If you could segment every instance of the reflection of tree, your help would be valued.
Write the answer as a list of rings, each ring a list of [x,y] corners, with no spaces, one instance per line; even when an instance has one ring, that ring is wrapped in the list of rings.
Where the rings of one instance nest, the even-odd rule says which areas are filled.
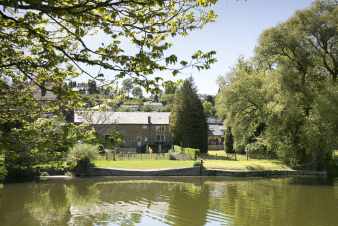
[[[131,226],[135,225],[141,222],[142,217],[149,212],[154,215],[156,215],[159,210],[161,214],[167,212],[167,207],[166,203],[158,199],[161,193],[167,193],[168,185],[164,183],[163,184],[144,182],[131,181],[125,182],[121,181],[121,182],[116,181],[114,182],[98,182],[94,183],[88,182],[77,183],[71,186],[67,190],[67,196],[72,204],[71,207],[71,211],[72,217],[70,221],[71,225],[94,225],[99,221],[101,226],[105,222],[113,223],[118,225]],[[155,216],[154,217],[161,218],[161,216]]]
[[[293,225],[302,226],[335,225],[338,220],[338,199],[337,186],[315,186],[294,181],[290,184],[288,179],[256,180],[247,180],[207,181],[199,185],[185,178],[185,183],[156,181],[124,181],[82,180],[52,183],[48,182],[5,185],[0,191],[0,226],[77,225],[115,225],[134,226],[140,224],[158,225],[162,223],[177,226],[202,226],[208,222],[232,226],[278,226]]]
[[[26,204],[24,207],[36,221],[40,223],[40,225],[58,225],[65,224],[70,216],[69,205],[68,201],[65,196],[65,187],[60,184],[53,186],[43,186],[43,189],[39,189],[39,191],[33,193],[33,198],[31,202]]]
[[[276,179],[274,180],[251,180],[232,182],[223,182],[210,184],[210,190],[213,191],[220,187],[224,187],[224,193],[215,197],[212,196],[213,192],[211,192],[210,205],[210,210],[215,209],[223,212],[224,216],[230,217],[234,223],[230,225],[250,226],[254,225],[267,226],[281,226],[290,225],[305,226],[328,225],[335,225],[338,219],[336,214],[338,210],[337,202],[332,201],[334,198],[333,187],[327,186],[316,186],[290,185],[288,179]]]
[[[171,225],[178,226],[185,226],[187,225],[202,226],[206,224],[206,218],[209,206],[209,191],[208,186],[201,185],[200,187],[193,184],[176,185],[171,192],[169,203],[169,209],[167,217],[168,221],[173,223]]]
[[[46,184],[43,183],[39,184],[29,184],[7,185],[4,188],[0,193],[0,225],[23,225],[28,226],[47,225],[66,225],[67,220],[69,217],[69,205],[65,197],[64,184]]]

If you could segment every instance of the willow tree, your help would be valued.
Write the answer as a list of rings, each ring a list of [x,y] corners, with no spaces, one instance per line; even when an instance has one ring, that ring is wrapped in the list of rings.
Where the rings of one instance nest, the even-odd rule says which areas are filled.
[[[257,147],[275,152],[283,160],[292,166],[299,166],[316,169],[323,169],[330,161],[332,151],[338,147],[338,86],[337,82],[338,66],[338,8],[337,1],[328,0],[314,1],[310,8],[299,11],[285,22],[265,31],[261,36],[257,47],[254,62],[238,64],[234,71],[230,84],[222,87],[218,96],[218,113],[222,115],[233,129],[236,146],[240,143],[244,146],[250,143]]]
[[[183,146],[184,147],[196,148],[200,149],[202,153],[206,153],[208,151],[207,147],[208,139],[208,127],[202,104],[197,93],[197,91],[192,79],[191,78],[184,81],[182,85],[176,92],[174,101],[173,106],[171,111],[170,124],[174,144]]]

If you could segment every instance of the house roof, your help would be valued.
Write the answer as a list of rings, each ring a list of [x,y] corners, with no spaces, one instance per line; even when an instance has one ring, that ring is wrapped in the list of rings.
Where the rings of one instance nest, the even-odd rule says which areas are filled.
[[[209,131],[208,134],[214,136],[224,136],[224,128],[223,124],[209,124],[208,127],[209,127]]]
[[[169,120],[170,114],[169,112],[117,112],[109,111],[105,112],[93,111],[75,111],[74,116],[74,122],[77,123],[101,124],[148,124],[148,118],[150,117],[151,124],[169,124]]]

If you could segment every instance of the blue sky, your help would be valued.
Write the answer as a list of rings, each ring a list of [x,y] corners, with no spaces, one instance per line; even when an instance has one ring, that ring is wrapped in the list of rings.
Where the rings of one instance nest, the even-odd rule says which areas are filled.
[[[226,75],[236,63],[239,57],[249,58],[253,56],[256,44],[261,33],[266,29],[274,26],[286,20],[298,10],[303,9],[310,6],[313,0],[219,0],[214,9],[218,16],[216,22],[206,25],[203,29],[194,31],[185,37],[175,37],[172,48],[168,52],[176,54],[179,58],[186,59],[190,59],[191,55],[199,49],[206,51],[215,50],[217,53],[217,58],[218,62],[212,65],[211,69],[200,71],[189,69],[184,70],[183,74],[180,74],[174,78],[171,76],[162,75],[165,79],[183,79],[192,75],[198,88],[199,93],[204,94],[216,94],[218,89],[216,82],[217,77],[221,75]],[[99,33],[100,34],[90,35],[87,40],[91,47],[98,47],[102,42],[106,42],[110,39]],[[96,74],[99,72],[98,68],[88,68],[91,74]],[[109,78],[110,71],[102,70],[106,78]],[[133,47],[125,46],[125,50],[132,50]],[[88,79],[81,76],[79,80]]]
[[[186,71],[185,75],[181,75],[179,78],[192,75],[200,93],[207,94],[216,94],[217,90],[216,78],[220,75],[225,75],[236,62],[240,56],[246,57],[252,57],[260,34],[266,29],[276,25],[284,21],[294,14],[297,10],[306,8],[312,4],[313,0],[223,0],[219,0],[215,8],[218,18],[216,22],[209,24],[201,30],[195,31],[186,37],[175,40],[172,51],[179,56],[186,57],[190,56],[196,49],[209,50],[216,50],[218,62],[211,67],[208,71]]]

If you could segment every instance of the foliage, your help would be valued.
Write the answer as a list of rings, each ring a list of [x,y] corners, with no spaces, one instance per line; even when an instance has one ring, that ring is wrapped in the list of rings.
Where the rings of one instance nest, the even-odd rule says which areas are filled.
[[[124,139],[122,134],[117,130],[113,128],[109,132],[105,137],[104,144],[105,148],[113,149],[120,146],[123,142]]]
[[[142,97],[143,99],[143,92],[141,88],[139,87],[135,87],[134,89],[133,87],[132,94],[133,96],[141,99]]]
[[[311,8],[298,12],[286,22],[264,32],[261,36],[254,60],[250,62],[241,59],[231,74],[230,83],[222,85],[216,101],[218,114],[225,119],[227,125],[233,128],[236,149],[245,147],[249,144],[249,148],[266,150],[267,152],[277,156],[286,163],[294,167],[299,167],[315,169],[323,169],[330,161],[332,150],[337,149],[338,133],[338,88],[336,80],[338,66],[337,43],[337,6],[331,1],[316,1]]]
[[[122,90],[124,90],[127,94],[128,98],[131,91],[133,88],[133,83],[132,79],[128,78],[128,79],[123,80],[122,85]]]
[[[194,160],[199,156],[200,156],[201,153],[199,149],[189,148],[184,148],[180,146],[176,145],[174,145],[174,152],[177,153],[184,154],[188,156],[190,158],[188,159]]]
[[[92,161],[93,161],[98,158],[98,146],[90,144],[81,143],[74,145],[74,146],[69,152],[67,156],[67,161],[72,169],[78,174],[86,174],[92,165]]]
[[[42,126],[40,118],[47,114],[62,117],[69,114],[72,110],[84,107],[93,107],[104,103],[97,92],[102,89],[93,81],[103,82],[107,85],[120,79],[127,77],[132,78],[132,83],[145,87],[147,91],[157,90],[161,77],[152,76],[155,72],[169,70],[174,76],[186,67],[194,67],[199,70],[208,69],[215,60],[215,51],[207,52],[197,51],[188,62],[166,52],[172,45],[173,37],[187,34],[193,30],[201,28],[206,24],[215,20],[216,16],[210,8],[217,0],[197,1],[184,0],[180,1],[171,0],[161,1],[106,1],[60,0],[46,1],[15,0],[0,2],[0,52],[0,145],[5,151],[6,167],[10,176],[14,169],[31,169],[37,155],[46,156],[63,153],[74,140],[68,133],[80,135],[75,125],[50,125],[46,122],[47,132]],[[65,82],[73,79],[81,75],[91,77],[90,93],[96,93],[97,97],[83,101],[84,95],[74,91]],[[91,40],[95,34],[100,34],[106,41],[92,45]],[[126,44],[136,51],[125,51]],[[53,94],[51,99],[46,100],[50,96],[42,94]],[[89,72],[99,70],[97,75]]]
[[[123,103],[123,104],[128,105],[141,105],[143,104],[143,100],[139,98],[132,98],[125,100]]]
[[[151,112],[155,110],[151,107],[152,106],[147,105],[146,106],[142,106],[141,111],[146,112]]]
[[[251,143],[250,143],[246,145],[245,149],[248,154],[250,157],[251,158],[259,159],[263,158],[267,159],[276,157],[276,153],[267,148],[267,146],[263,143],[259,141]]]
[[[226,154],[227,153],[232,153],[234,152],[233,145],[234,142],[233,137],[231,130],[231,127],[227,127],[226,133],[225,136],[225,141],[224,146]]]
[[[31,1],[14,0],[0,2],[3,9],[0,14],[0,21],[3,32],[0,43],[3,51],[1,69],[10,77],[21,77],[27,80],[31,79],[39,85],[43,86],[43,81],[51,81],[54,89],[57,80],[62,80],[67,77],[77,76],[81,73],[95,78],[102,77],[102,72],[97,75],[90,74],[83,65],[99,66],[104,69],[113,72],[114,78],[122,78],[129,75],[137,83],[141,83],[148,87],[156,83],[160,78],[144,79],[144,76],[151,75],[157,70],[171,70],[174,75],[178,73],[180,68],[194,65],[199,69],[209,68],[209,64],[214,62],[214,52],[206,53],[198,51],[192,56],[193,64],[188,64],[185,60],[180,61],[175,55],[164,54],[171,47],[170,38],[179,35],[187,35],[190,31],[201,28],[206,24],[215,20],[216,16],[210,8],[217,0],[195,1],[186,0],[180,1],[103,1],[99,0],[87,1],[70,0],[66,1],[57,0],[51,1]],[[111,41],[99,43],[94,47],[89,45],[90,36],[99,33]],[[125,42],[139,50],[132,53],[124,50]],[[179,62],[181,67],[171,67]]]
[[[98,93],[97,85],[95,80],[88,80],[88,90],[89,94],[94,94]]]
[[[215,115],[215,110],[213,105],[212,102],[208,101],[204,101],[202,105],[203,105],[204,113],[207,116],[205,117],[210,117]]]
[[[202,153],[207,153],[208,127],[204,113],[202,104],[197,94],[197,91],[194,85],[192,78],[191,78],[184,81],[181,88],[176,91],[175,97],[174,104],[171,111],[170,122],[171,131],[173,136],[173,140],[174,144],[179,145],[183,147],[188,147],[200,149]]]
[[[62,161],[70,147],[71,147],[80,140],[87,142],[95,142],[96,137],[93,130],[90,129],[83,125],[78,126],[71,123],[66,123],[60,118],[55,117],[53,118],[41,118],[32,123],[25,123],[20,125],[6,133],[6,137],[1,140],[1,146],[3,147],[5,156],[5,165],[8,172],[7,177],[10,179],[33,176],[30,174],[35,174],[33,166],[37,164],[46,163],[53,161]]]
[[[164,88],[164,94],[175,94],[176,90],[183,84],[184,80],[180,80],[182,79],[175,81],[166,81],[162,83],[164,84],[162,84]]]

